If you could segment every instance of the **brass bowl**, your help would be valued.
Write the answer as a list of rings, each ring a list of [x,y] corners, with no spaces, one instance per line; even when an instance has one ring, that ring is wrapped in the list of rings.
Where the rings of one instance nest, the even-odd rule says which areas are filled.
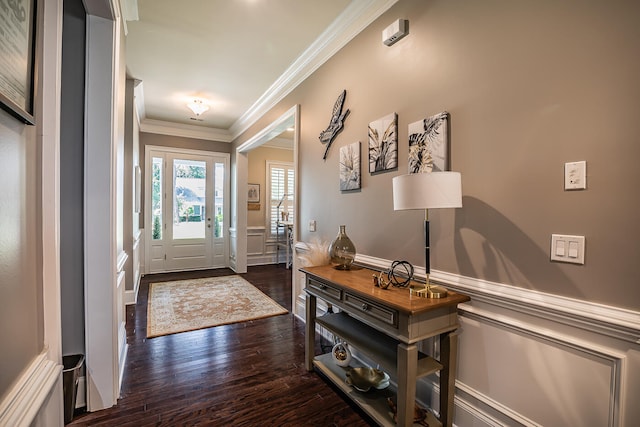
[[[346,383],[361,392],[368,392],[371,388],[382,389],[386,388],[389,384],[389,376],[381,370],[369,367],[359,367],[355,368],[350,368],[346,374]]]

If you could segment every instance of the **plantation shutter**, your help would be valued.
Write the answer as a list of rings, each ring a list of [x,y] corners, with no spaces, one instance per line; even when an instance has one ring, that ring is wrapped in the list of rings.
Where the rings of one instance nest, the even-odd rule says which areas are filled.
[[[294,207],[294,187],[295,179],[293,165],[289,163],[271,162],[267,162],[269,205],[267,223],[270,237],[275,237],[278,220],[282,221],[282,212],[289,213],[289,221],[293,221]]]

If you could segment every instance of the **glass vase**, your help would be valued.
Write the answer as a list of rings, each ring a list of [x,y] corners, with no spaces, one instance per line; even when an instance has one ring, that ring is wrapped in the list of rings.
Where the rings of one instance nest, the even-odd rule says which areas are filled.
[[[345,230],[346,226],[341,224],[339,227],[339,232],[335,239],[332,241],[329,247],[329,255],[331,259],[331,263],[336,269],[343,270],[349,270],[356,256],[356,249],[353,243],[347,235]]]

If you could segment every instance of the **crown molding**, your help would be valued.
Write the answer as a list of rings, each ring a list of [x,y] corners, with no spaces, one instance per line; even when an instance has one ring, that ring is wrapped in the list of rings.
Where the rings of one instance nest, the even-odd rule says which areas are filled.
[[[145,118],[141,118],[140,127],[140,131],[142,132],[173,136],[183,137],[230,143],[233,139],[229,131],[223,129],[206,127],[177,123]]]
[[[140,121],[140,131],[143,132],[224,142],[231,142],[256,122],[358,34],[399,0],[354,0],[332,23],[295,61],[240,118],[233,123],[229,129],[212,128],[164,121],[146,118],[144,108],[142,82],[136,84],[136,104]]]
[[[371,23],[399,0],[354,0],[333,22],[267,90],[229,129],[232,139],[236,138],[251,126],[322,65]]]

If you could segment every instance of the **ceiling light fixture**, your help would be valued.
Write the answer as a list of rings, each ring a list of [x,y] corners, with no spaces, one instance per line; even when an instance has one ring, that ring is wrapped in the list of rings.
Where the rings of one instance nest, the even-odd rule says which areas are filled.
[[[209,106],[201,99],[197,99],[197,98],[187,104],[187,107],[192,110],[196,117],[198,117],[205,112],[209,110]]]

